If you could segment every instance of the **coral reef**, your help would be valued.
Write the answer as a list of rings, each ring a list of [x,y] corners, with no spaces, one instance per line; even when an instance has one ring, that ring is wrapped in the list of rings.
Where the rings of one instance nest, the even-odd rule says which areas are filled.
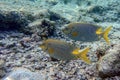
[[[0,0],[0,79],[7,80],[12,77],[15,80],[22,79],[24,78],[36,80],[40,77],[42,80],[46,79],[53,80],[103,80],[101,79],[108,80],[119,80],[120,78],[119,73],[120,65],[120,54],[119,56],[120,50],[119,51],[120,44],[119,46],[120,40],[120,17],[119,19],[120,13],[120,0],[110,0],[106,1],[100,0]],[[67,62],[53,59],[45,52],[41,50],[40,45],[46,38],[56,38],[60,40],[63,40],[69,43],[75,44],[77,46],[82,49],[85,47],[90,47],[90,50],[88,54],[89,57],[92,62],[90,65],[86,64],[81,60],[74,60]],[[110,43],[110,45],[107,45],[105,41],[102,39],[98,40],[100,41],[89,42],[83,43],[85,42],[71,40],[71,39],[63,34],[61,30],[63,26],[64,27],[71,22],[83,22],[97,24],[105,28],[108,26],[112,26],[112,29],[109,35]],[[38,77],[38,74],[42,74],[40,75]],[[114,44],[116,45],[111,45]]]

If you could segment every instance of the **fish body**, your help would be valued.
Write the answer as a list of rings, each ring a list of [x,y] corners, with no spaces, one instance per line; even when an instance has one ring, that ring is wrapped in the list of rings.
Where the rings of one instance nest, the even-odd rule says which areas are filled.
[[[111,29],[111,27],[109,27],[104,31],[101,29],[103,28],[96,25],[84,23],[71,23],[69,24],[68,25],[68,26],[62,30],[67,36],[74,40],[79,41],[89,42],[96,41],[100,39],[102,37],[107,41],[105,42],[109,43],[108,34],[108,33]]]
[[[89,48],[83,49],[85,50],[80,50],[80,49],[70,44],[69,44],[66,42],[54,39],[49,39],[45,41],[44,41],[42,45],[40,46],[43,50],[48,52],[50,56],[56,59],[58,59],[67,61],[71,60],[80,59],[84,60],[86,63],[90,63],[90,61],[87,56],[87,54],[89,50]]]

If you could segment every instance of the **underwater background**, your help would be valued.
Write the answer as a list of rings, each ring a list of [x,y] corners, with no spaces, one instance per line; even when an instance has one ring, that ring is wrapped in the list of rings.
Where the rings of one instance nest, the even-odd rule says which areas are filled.
[[[120,80],[120,0],[0,0],[0,80]],[[57,39],[65,41],[68,43],[73,44],[82,49],[86,47],[90,47],[90,52],[89,50],[88,56],[90,59],[92,63],[91,64],[87,64],[83,61],[79,59],[77,60],[72,60],[68,62],[51,58],[47,52],[45,52],[39,47],[42,42],[46,39],[50,39],[49,38]],[[109,34],[110,45],[109,43],[108,45],[102,37],[99,41],[88,42],[76,41],[71,39],[64,34],[61,30],[63,27],[72,22],[81,22],[93,24],[98,25],[103,28],[107,28],[108,26],[112,26],[112,28]]]

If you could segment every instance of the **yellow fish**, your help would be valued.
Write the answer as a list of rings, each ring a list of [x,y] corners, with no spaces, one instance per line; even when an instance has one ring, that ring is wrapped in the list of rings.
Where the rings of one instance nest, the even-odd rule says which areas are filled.
[[[64,33],[69,37],[74,40],[88,42],[90,42],[98,40],[99,40],[102,36],[109,45],[110,42],[108,36],[109,31],[111,30],[112,26],[111,26],[107,28],[103,31],[102,29],[103,28],[96,25],[89,24],[85,23],[81,23],[75,22],[77,23],[72,23],[68,24],[68,26],[66,28],[62,29],[63,33]]]
[[[89,48],[88,47],[82,50],[81,50],[78,48],[66,42],[55,39],[47,39],[49,40],[45,40],[42,45],[39,46],[43,49],[43,50],[48,52],[50,56],[56,59],[67,60],[65,61],[78,59],[84,60],[86,63],[90,63],[90,61],[88,57],[87,58],[87,54],[89,50]]]

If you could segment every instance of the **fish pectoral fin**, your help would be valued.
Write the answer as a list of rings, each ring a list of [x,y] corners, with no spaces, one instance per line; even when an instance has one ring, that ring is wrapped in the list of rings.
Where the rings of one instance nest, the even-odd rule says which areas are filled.
[[[100,28],[96,30],[96,34],[99,35],[103,33],[102,30],[101,26]]]
[[[82,50],[78,49],[80,50],[76,49],[74,50],[73,53],[76,57],[81,59],[85,61],[86,63],[90,64],[91,63],[88,57],[87,58],[87,54],[89,50],[88,46],[87,48],[86,48]]]
[[[108,44],[110,43],[108,36],[108,34],[110,31],[112,27],[111,25],[110,27],[109,27],[104,31],[103,36],[103,37]]]

